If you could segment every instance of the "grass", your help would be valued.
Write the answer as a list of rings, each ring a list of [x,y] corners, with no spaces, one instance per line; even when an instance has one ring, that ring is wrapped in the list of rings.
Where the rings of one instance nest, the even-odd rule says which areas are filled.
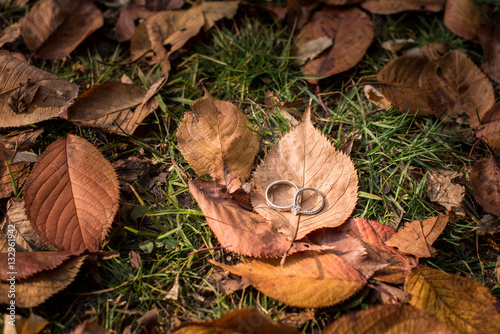
[[[52,142],[72,131],[92,142],[111,162],[134,156],[145,162],[141,177],[123,185],[120,213],[104,249],[118,251],[121,256],[96,263],[103,283],[94,282],[89,272],[84,271],[70,287],[33,311],[51,321],[47,332],[66,332],[84,319],[97,317],[101,325],[120,333],[130,328],[132,334],[141,332],[137,320],[142,312],[156,307],[166,328],[181,321],[215,319],[231,310],[253,306],[275,320],[304,311],[272,300],[251,287],[228,295],[221,294],[209,277],[214,268],[207,259],[231,263],[240,260],[239,256],[216,248],[218,244],[198,207],[191,197],[183,173],[195,176],[176,146],[175,129],[193,101],[203,96],[204,87],[216,98],[232,101],[243,109],[262,137],[261,158],[292,125],[280,112],[270,112],[263,107],[265,91],[272,91],[279,101],[312,100],[313,118],[316,125],[338,148],[351,137],[355,139],[351,156],[358,172],[360,197],[353,215],[395,226],[434,215],[443,210],[426,196],[425,181],[429,172],[437,168],[460,171],[463,175],[456,180],[468,189],[464,201],[468,215],[447,228],[438,241],[439,256],[427,261],[428,265],[453,273],[459,273],[477,280],[489,287],[496,296],[500,296],[500,285],[492,279],[493,259],[472,250],[488,246],[475,235],[476,223],[483,211],[474,203],[468,182],[468,162],[472,144],[467,139],[468,129],[452,129],[435,117],[422,118],[393,109],[386,111],[375,109],[362,95],[362,84],[374,82],[373,76],[396,55],[380,48],[380,42],[390,39],[412,37],[417,45],[444,40],[450,47],[461,49],[477,60],[480,56],[475,47],[450,33],[442,24],[442,15],[403,14],[392,16],[374,16],[378,31],[376,41],[356,69],[322,82],[324,110],[315,90],[307,84],[293,60],[293,30],[265,20],[243,17],[212,29],[210,37],[197,43],[195,47],[175,61],[176,67],[157,100],[160,106],[131,137],[118,137],[97,130],[78,128],[64,121],[54,120],[33,127],[44,127],[45,131],[33,149],[38,155]],[[146,89],[161,76],[159,68],[135,64],[122,67],[106,65],[102,62],[120,62],[126,55],[126,46],[120,45],[106,56],[102,56],[97,49],[90,47],[63,61],[39,62],[40,67],[86,88],[110,81],[119,81],[124,74]],[[315,318],[304,325],[303,332],[316,333],[348,310],[366,308],[370,303],[366,290],[344,303],[316,311]],[[132,267],[129,252],[139,253],[142,263],[139,269]],[[165,172],[166,178],[150,185],[145,181]],[[167,294],[178,285],[178,301],[166,298]],[[474,151],[479,157],[487,152],[480,144]],[[3,14],[4,21],[9,22],[16,13]]]

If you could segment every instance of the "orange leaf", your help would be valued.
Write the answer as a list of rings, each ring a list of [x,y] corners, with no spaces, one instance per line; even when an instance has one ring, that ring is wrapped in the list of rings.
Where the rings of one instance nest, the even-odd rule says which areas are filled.
[[[486,21],[478,7],[475,4],[473,0],[447,0],[443,20],[445,25],[454,33],[459,36],[474,42],[478,43],[477,31]]]
[[[407,11],[421,11],[438,12],[442,10],[444,6],[445,0],[365,0],[361,6],[365,9],[375,14],[393,14],[402,12]]]
[[[55,141],[46,149],[34,166],[32,172],[25,185],[24,196],[27,214],[34,228],[42,239],[58,249],[77,251],[82,250],[99,251],[108,232],[118,207],[119,192],[118,181],[112,166],[93,145],[81,138],[73,135]]]
[[[298,46],[325,36],[334,40],[333,46],[318,57],[306,63],[301,69],[305,76],[314,76],[307,81],[314,84],[318,83],[318,77],[325,77],[334,75],[348,70],[353,67],[362,59],[372,42],[374,35],[374,27],[368,15],[358,8],[354,7],[350,8],[324,7],[322,10],[315,13],[310,23],[304,26],[299,34]]]
[[[472,126],[478,126],[480,121],[492,106],[495,100],[492,85],[489,80],[481,71],[465,54],[458,50],[452,50],[440,59],[428,62],[422,71],[420,79],[420,86],[428,95],[430,99],[429,103],[435,114],[445,118],[450,116],[457,117],[459,122],[463,122],[467,121]]]
[[[65,112],[70,103],[76,96],[78,92],[78,87],[50,73],[43,71],[16,58],[7,52],[0,52],[0,62],[2,65],[0,72],[0,80],[2,83],[0,90],[0,128],[29,125],[58,116]],[[26,109],[21,112],[12,109],[9,105],[10,96],[17,93],[15,92],[28,82],[36,83],[40,85]]]
[[[237,253],[257,257],[276,257],[284,255],[291,243],[272,228],[271,223],[267,221],[259,215],[244,209],[225,191],[225,188],[213,182],[206,181],[199,179],[189,180],[189,188],[191,192],[204,214],[210,227],[223,247]],[[295,242],[290,252],[309,249],[310,245],[300,242]]]
[[[153,103],[143,104],[147,91],[132,84],[127,84],[116,82],[110,82],[95,86],[81,95],[70,108],[68,112],[68,120],[78,125],[83,126],[97,127],[103,129],[111,131],[114,133],[123,135],[133,133],[141,121],[157,107],[157,103],[153,99]]]
[[[321,253],[313,251],[307,251],[294,254],[288,257],[284,266],[280,266],[280,259],[272,259],[260,260],[252,259],[247,262],[231,266],[209,261],[232,273],[248,279],[251,285],[268,296],[292,306],[303,307],[324,307],[334,305],[343,301],[358,292],[366,283],[366,279],[341,258],[331,253]]]
[[[224,315],[218,320],[202,322],[186,322],[175,328],[170,333],[182,334],[215,333],[226,334],[248,333],[271,334],[279,333],[282,334],[299,334],[299,331],[294,328],[278,324],[261,315],[258,311],[252,308],[247,308],[233,311]]]
[[[347,334],[370,333],[394,333],[417,334],[425,333],[442,334],[451,334],[451,331],[443,324],[427,313],[408,305],[394,304],[396,305],[379,305],[373,306],[368,309],[347,314],[334,321],[333,324],[323,330],[322,334]]]
[[[384,243],[393,236],[396,232],[393,228],[375,221],[372,221],[361,218],[350,218],[346,223],[339,227],[340,230],[357,237],[367,243],[372,244]]]
[[[404,112],[417,113],[422,116],[432,115],[434,112],[428,103],[426,92],[421,90],[419,81],[421,73],[427,62],[424,58],[413,56],[402,56],[395,59],[385,66],[378,74],[378,80],[381,84],[380,88],[385,97],[395,106]]]
[[[401,252],[414,255],[418,257],[430,257],[435,255],[436,250],[431,246],[439,236],[447,225],[449,218],[449,216],[440,213],[437,217],[431,217],[423,221],[414,221],[406,224],[406,226],[389,239],[386,243],[389,246],[398,248]]]
[[[236,191],[250,175],[256,155],[259,150],[259,139],[252,126],[240,109],[229,102],[217,100],[207,94],[204,98],[198,100],[192,105],[193,113],[186,113],[177,131],[178,145],[184,157],[198,175],[209,174],[216,179],[218,183],[226,186],[229,193]]]
[[[310,110],[308,108],[301,123],[282,138],[278,142],[259,165],[253,175],[251,194],[251,200],[255,210],[261,215],[272,222],[278,231],[291,239],[301,239],[314,230],[321,228],[339,226],[348,218],[355,206],[357,199],[358,178],[353,164],[349,157],[334,148],[330,141],[317,130],[313,126],[310,119]],[[266,188],[273,182],[278,180],[287,180],[292,182],[300,188],[305,187],[313,187],[321,193],[324,199],[324,207],[319,213],[312,215],[295,215],[291,212],[275,211],[267,205],[265,197]],[[278,205],[287,205],[293,202],[295,191],[293,187],[283,187],[279,186],[269,193],[272,201]],[[319,206],[321,198],[315,192],[306,192],[302,199],[301,206],[307,211]]]
[[[485,158],[477,163],[473,168],[470,174],[470,180],[475,200],[488,212],[500,217],[500,169],[493,158]]]
[[[83,263],[85,256],[81,256],[67,261],[55,269],[42,272],[24,280],[19,280],[15,282],[15,288],[16,294],[15,299],[17,307],[26,308],[35,307],[45,302],[48,298],[62,290],[70,284],[75,278]],[[9,304],[8,292],[10,288],[10,283],[0,282],[0,303]]]
[[[455,333],[500,333],[500,314],[494,305],[496,300],[489,290],[478,282],[465,277],[457,276],[421,265],[412,270],[405,283],[405,290],[411,295],[410,304],[433,315]]]

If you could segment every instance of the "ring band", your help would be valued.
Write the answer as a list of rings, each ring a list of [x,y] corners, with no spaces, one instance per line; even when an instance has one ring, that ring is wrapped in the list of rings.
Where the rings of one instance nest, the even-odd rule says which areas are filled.
[[[268,193],[271,187],[272,187],[277,184],[285,184],[292,185],[297,190],[297,194],[299,192],[299,188],[293,183],[289,181],[285,180],[279,180],[271,183],[267,188],[265,194],[266,202],[268,206],[277,211],[289,211],[293,208],[292,207],[296,206],[294,202],[290,205],[286,206],[279,206],[272,203],[269,198]]]
[[[294,199],[294,203],[292,207],[291,208],[292,213],[294,213],[294,215],[303,214],[312,215],[317,213],[321,211],[324,205],[324,200],[323,196],[317,189],[310,187],[305,187],[300,189],[299,189],[295,195]],[[298,203],[299,199],[300,201],[301,193],[306,190],[312,190],[319,194],[321,201],[320,207],[316,209],[311,211],[302,209],[302,208]]]

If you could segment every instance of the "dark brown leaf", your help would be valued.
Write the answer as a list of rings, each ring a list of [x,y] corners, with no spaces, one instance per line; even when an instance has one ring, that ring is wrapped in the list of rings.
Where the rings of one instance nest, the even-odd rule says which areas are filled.
[[[313,76],[307,80],[311,83],[318,83],[318,78],[331,76],[348,70],[356,65],[363,57],[366,51],[372,42],[374,35],[374,27],[368,15],[358,8],[354,7],[345,9],[338,7],[325,7],[320,11],[316,12],[311,21],[300,31],[297,46],[301,45],[325,36],[328,37],[334,41],[333,46],[318,57],[306,63],[301,69],[305,76]]]
[[[470,180],[475,200],[482,206],[484,210],[497,216],[500,217],[500,168],[493,158],[487,158],[478,162],[473,168],[470,174]]]
[[[367,0],[362,3],[362,7],[367,10],[375,14],[393,14],[402,12],[407,11],[423,11],[438,12],[442,10],[446,1],[447,0]]]
[[[142,104],[148,92],[145,90],[132,84],[125,84],[117,82],[109,82],[104,84],[98,85],[93,87],[80,96],[70,108],[68,112],[68,120],[81,126],[90,126],[108,130],[120,135],[132,134],[135,130],[140,122],[158,106],[154,98],[150,103]]]
[[[500,102],[497,102],[486,114],[481,121],[482,127],[481,125],[476,134],[477,138],[481,139],[489,145],[496,153],[500,155]]]
[[[475,4],[473,0],[447,0],[444,15],[444,24],[454,33],[459,36],[479,44],[477,33],[477,31],[486,21],[478,7]]]
[[[378,80],[381,84],[380,88],[384,96],[395,106],[404,112],[408,111],[412,113],[418,113],[422,116],[432,115],[434,112],[427,102],[427,93],[420,88],[420,74],[427,63],[424,58],[413,56],[402,56],[392,61],[381,70],[378,75]]]
[[[69,1],[67,0],[58,1],[54,0],[40,0],[31,10],[23,24],[21,31],[27,45],[31,50],[36,51],[37,56],[44,59],[55,59],[64,57],[74,50],[77,46],[91,34],[102,26],[104,22],[103,16],[92,0]]]
[[[496,21],[488,22],[482,25],[478,30],[477,34],[481,45],[483,50],[485,62],[480,66],[483,70],[490,78],[500,84],[500,21]]]
[[[26,82],[20,83],[18,88],[13,91],[10,95],[7,103],[13,112],[18,113],[24,113],[28,111],[28,109],[40,87],[40,83],[35,82],[31,82],[29,77]]]
[[[83,263],[85,256],[81,256],[68,260],[58,267],[49,271],[45,271],[30,277],[28,279],[16,281],[15,285],[16,293],[16,307],[25,308],[35,307],[45,302],[48,298],[62,290],[70,284],[75,278]],[[9,304],[8,292],[10,287],[10,283],[0,282],[0,303]]]
[[[20,32],[22,21],[19,21],[8,26],[0,32],[0,48],[7,43],[14,42],[21,34],[21,30]]]
[[[54,75],[37,68],[19,60],[8,52],[0,52],[0,64],[2,64],[0,72],[0,80],[3,84],[0,88],[0,128],[28,125],[59,116],[66,111],[69,105],[76,96],[78,92],[78,87]],[[19,90],[20,86],[27,83],[28,79],[31,83],[39,84],[38,92],[25,112],[21,113],[14,112],[8,103],[10,96],[15,90]]]
[[[429,61],[422,71],[420,79],[420,88],[427,93],[429,105],[436,115],[440,115],[443,118],[454,117],[458,123],[467,122],[474,127],[479,125],[481,120],[489,109],[493,106],[495,100],[492,85],[488,79],[481,71],[465,54],[458,50],[452,50],[440,59],[433,61]]]
[[[99,251],[108,232],[118,207],[119,191],[117,178],[112,166],[93,145],[81,138],[73,135],[55,141],[45,150],[35,165],[25,186],[24,195],[27,214],[34,228],[42,239],[58,249],[78,251],[82,250]]]
[[[114,332],[106,329],[100,325],[98,319],[96,318],[97,319],[90,320],[86,320],[81,324],[76,327],[70,334],[111,334]]]

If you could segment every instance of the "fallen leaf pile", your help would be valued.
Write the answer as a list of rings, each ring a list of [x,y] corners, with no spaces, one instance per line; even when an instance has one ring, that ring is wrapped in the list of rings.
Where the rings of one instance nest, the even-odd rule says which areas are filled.
[[[429,333],[500,333],[500,315],[496,299],[485,286],[469,278],[446,273],[420,263],[420,259],[436,257],[438,250],[433,246],[448,224],[455,224],[455,216],[465,216],[466,173],[437,169],[423,173],[428,199],[444,208],[445,213],[408,223],[397,231],[379,222],[352,216],[358,199],[358,173],[349,156],[353,142],[339,150],[317,129],[310,105],[299,123],[270,91],[266,93],[266,109],[280,107],[292,126],[257,163],[261,147],[259,131],[235,104],[206,95],[193,103],[176,128],[178,149],[197,177],[188,180],[190,194],[195,199],[221,248],[244,256],[244,261],[230,264],[208,260],[219,270],[243,277],[234,290],[248,285],[290,307],[323,308],[337,305],[375,289],[388,303],[344,315],[325,328],[323,333]],[[135,1],[116,4],[87,0],[71,1],[41,0],[32,5],[26,16],[0,32],[0,107],[0,129],[12,132],[0,135],[0,198],[5,198],[6,209],[0,222],[0,263],[9,264],[9,254],[16,253],[15,266],[0,267],[0,303],[10,304],[11,271],[15,270],[16,307],[35,308],[73,282],[83,266],[110,254],[102,252],[120,205],[120,184],[118,178],[134,179],[138,171],[121,174],[120,166],[142,163],[134,160],[110,162],[93,143],[72,133],[49,142],[39,157],[30,149],[45,129],[32,130],[28,127],[51,119],[67,120],[71,126],[94,128],[132,140],[139,125],[161,105],[156,97],[166,85],[175,60],[221,19],[232,19],[242,4],[238,1]],[[489,21],[473,0],[289,0],[286,8],[245,4],[265,11],[294,27],[295,58],[308,83],[319,89],[320,80],[351,70],[361,62],[376,39],[375,16],[413,11],[444,12],[444,24],[456,35],[482,47],[485,62],[478,67],[462,50],[448,50],[444,43],[430,44],[418,50],[418,55],[405,55],[395,58],[377,73],[378,87],[364,86],[366,98],[382,110],[392,108],[469,127],[494,152],[500,155],[500,102],[495,103],[495,89],[491,80],[500,83],[500,27],[497,21]],[[66,59],[95,32],[106,27],[107,36],[119,42],[130,41],[129,58],[139,66],[160,66],[162,77],[149,80],[142,89],[127,77],[120,82],[107,82],[101,77],[95,85],[82,87],[38,67],[15,52],[14,43],[24,43],[36,60]],[[298,329],[269,320],[254,309],[240,309],[209,322],[185,322],[172,329],[171,333],[299,333]],[[475,199],[492,218],[480,224],[482,234],[496,233],[500,211],[500,167],[492,156],[479,161],[470,171],[470,188]],[[299,188],[308,188],[296,202],[305,210],[322,209],[311,215],[271,209],[265,197],[280,207],[293,204],[297,188],[280,183],[266,194],[269,186],[278,179],[292,182]],[[34,314],[18,322],[38,334],[48,323]],[[73,332],[109,332],[94,321],[84,320]],[[385,49],[395,54],[414,41],[407,39],[384,44]],[[139,270],[143,265],[139,253],[129,251],[131,265]],[[179,299],[179,278],[166,298]],[[157,327],[155,309],[150,327]],[[112,30],[105,24],[114,15]],[[117,12],[106,6],[121,8]]]

